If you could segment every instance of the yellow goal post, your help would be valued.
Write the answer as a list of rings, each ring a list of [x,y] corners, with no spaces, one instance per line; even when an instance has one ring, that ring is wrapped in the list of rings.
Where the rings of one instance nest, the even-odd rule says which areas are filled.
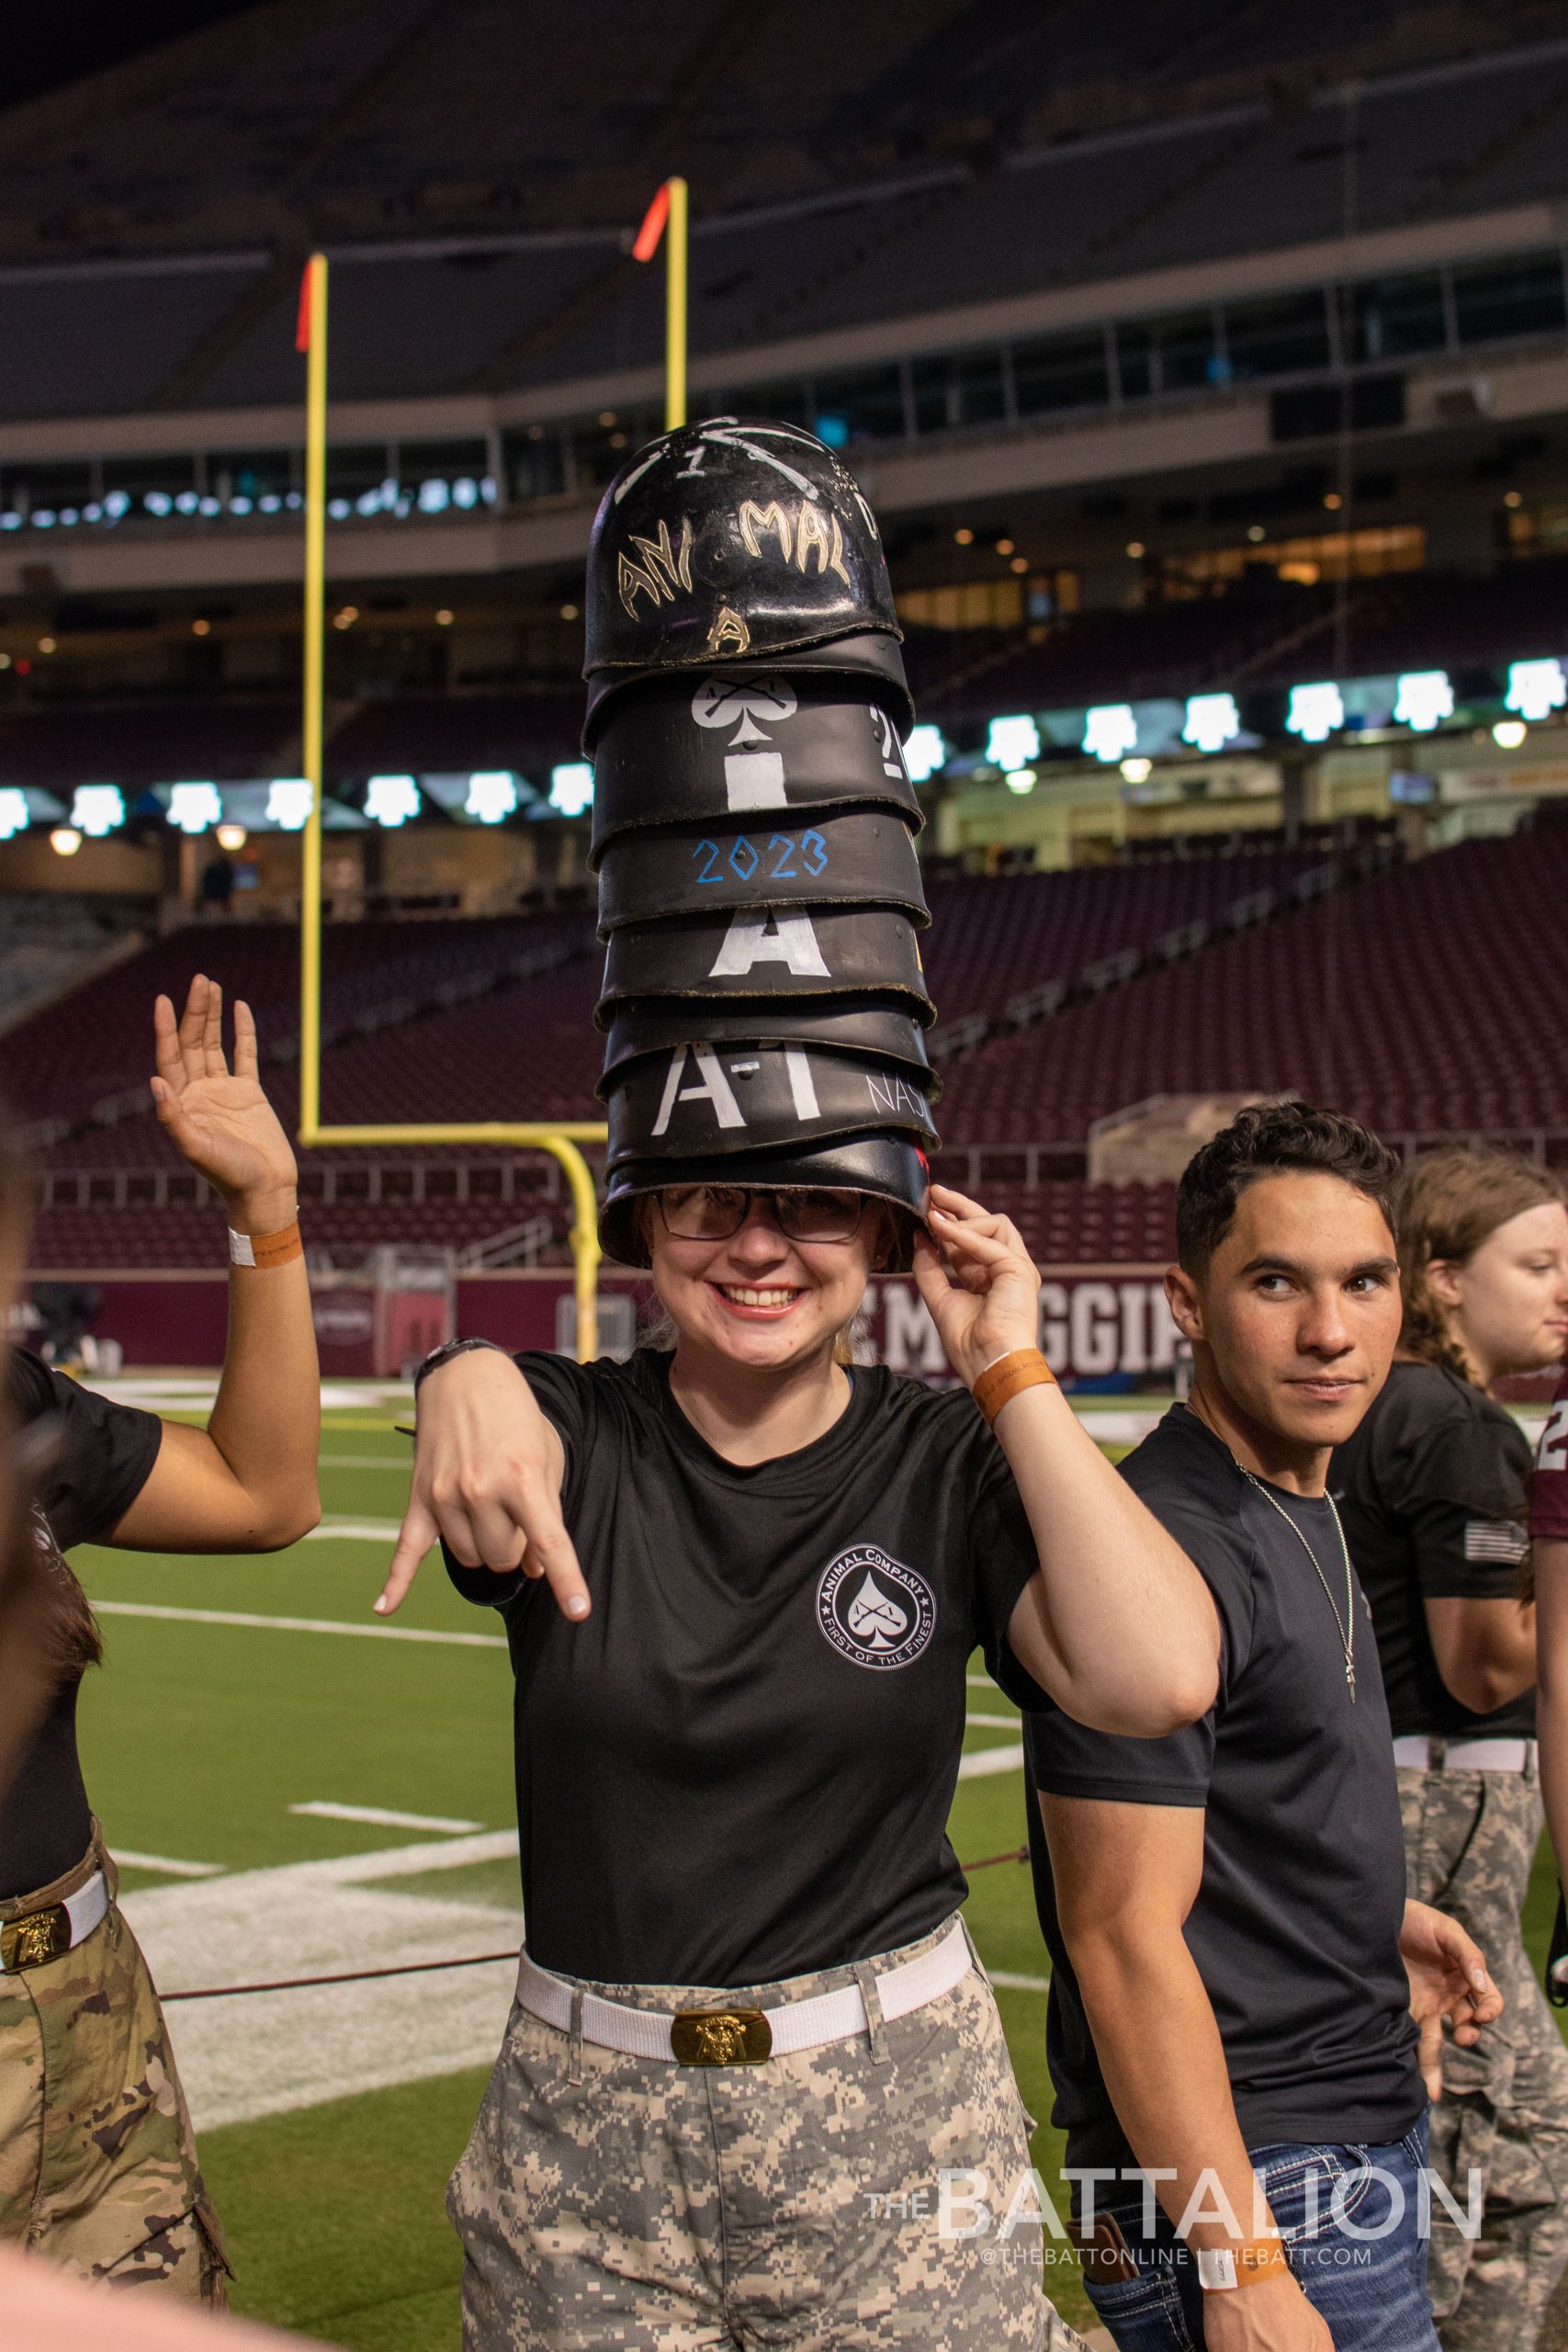
[[[537,1149],[552,1156],[565,1171],[574,1209],[570,1238],[574,1260],[577,1361],[587,1363],[597,1354],[598,1206],[592,1175],[580,1146],[606,1140],[604,1123],[590,1121],[323,1125],[321,1120],[321,898],[322,750],[326,416],[327,256],[320,252],[310,258],[301,302],[300,340],[308,345],[308,366],[302,764],[310,786],[310,811],[302,835],[299,1142],[302,1148],[480,1144]]]

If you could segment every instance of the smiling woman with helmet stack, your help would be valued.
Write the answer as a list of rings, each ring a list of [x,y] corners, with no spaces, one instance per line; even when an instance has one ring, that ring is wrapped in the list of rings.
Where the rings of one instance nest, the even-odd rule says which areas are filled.
[[[964,1731],[966,1663],[975,1645],[1021,1705],[1045,1691],[1085,1722],[1152,1736],[1201,1714],[1215,1690],[1217,1622],[1197,1574],[1082,1432],[1036,1349],[1038,1275],[1011,1224],[927,1180],[932,1082],[920,1041],[928,1001],[912,927],[926,919],[912,835],[920,820],[897,747],[912,718],[876,526],[853,481],[818,441],[793,427],[716,420],[651,443],[609,487],[596,522],[588,587],[590,711],[608,1038],[606,1248],[649,1271],[676,1343],[589,1366],[458,1342],[423,1368],[413,1496],[381,1608],[394,1608],[437,1533],[460,1591],[502,1610],[512,1648],[526,1943],[507,2039],[450,2197],[465,2248],[464,2325],[470,2352],[525,2342],[637,2352],[768,2341],[979,2352],[1076,2342],[1042,2295],[1037,2230],[998,2243],[944,2222],[942,2175],[984,2171],[998,2216],[1028,2184],[1028,2134],[994,2000],[959,1915],[966,1886],[944,1834]],[[911,1261],[958,1381],[942,1392],[851,1363],[845,1338],[875,1268]]]

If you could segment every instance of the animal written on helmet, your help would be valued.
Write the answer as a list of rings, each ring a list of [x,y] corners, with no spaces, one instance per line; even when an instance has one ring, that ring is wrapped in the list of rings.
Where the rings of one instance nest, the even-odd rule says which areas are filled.
[[[729,660],[755,661],[869,632],[901,637],[875,517],[856,482],[823,443],[798,427],[719,417],[668,434],[652,442],[610,485],[595,518],[588,560],[585,674],[659,672]]]

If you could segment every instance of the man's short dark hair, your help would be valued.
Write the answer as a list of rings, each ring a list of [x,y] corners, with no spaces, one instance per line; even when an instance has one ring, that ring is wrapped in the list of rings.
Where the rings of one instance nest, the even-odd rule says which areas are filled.
[[[1359,1123],[1346,1114],[1299,1101],[1247,1105],[1192,1157],[1179,1180],[1176,1212],[1178,1261],[1185,1272],[1200,1277],[1235,1222],[1240,1196],[1253,1182],[1267,1177],[1297,1171],[1334,1175],[1376,1203],[1393,1230],[1393,1204],[1402,1168],[1397,1155]]]

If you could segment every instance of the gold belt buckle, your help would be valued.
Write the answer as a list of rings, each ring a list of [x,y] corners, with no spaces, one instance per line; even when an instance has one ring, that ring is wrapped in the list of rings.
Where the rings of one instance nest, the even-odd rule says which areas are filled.
[[[694,2066],[756,2065],[766,2062],[772,2054],[772,2031],[768,2018],[758,2008],[679,2012],[671,2020],[671,2052],[679,2064]]]
[[[67,1952],[72,1947],[71,1923],[66,1905],[59,1903],[0,1925],[0,1965],[7,1973],[24,1971],[46,1962]]]

